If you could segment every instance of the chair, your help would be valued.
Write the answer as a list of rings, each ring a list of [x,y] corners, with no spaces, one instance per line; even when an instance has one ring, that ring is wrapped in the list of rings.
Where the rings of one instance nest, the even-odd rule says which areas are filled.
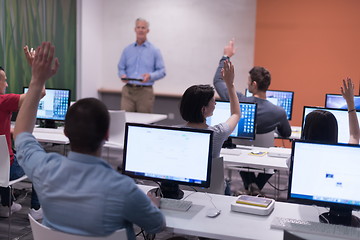
[[[28,177],[25,175],[17,179],[11,181],[9,180],[10,174],[10,159],[9,154],[8,147],[5,135],[0,135],[0,187],[9,188],[9,200],[11,197],[11,190],[12,185],[24,180]],[[9,206],[9,212],[8,235],[8,239],[10,239],[11,219],[11,206]],[[9,203],[10,205],[10,200]]]
[[[275,146],[274,145],[274,138],[275,130],[264,134],[256,134],[255,139],[256,140],[249,140],[237,139],[233,139],[233,143],[237,144],[238,145],[254,146],[261,147],[266,147],[266,148]]]
[[[85,236],[77,235],[66,233],[51,229],[45,226],[38,222],[29,214],[28,215],[28,219],[29,217],[32,232],[34,240],[128,240],[127,236],[126,229],[121,229],[116,231],[110,235],[105,237],[99,237]]]
[[[108,143],[109,143],[117,145],[122,145],[124,140],[125,124],[126,120],[125,111],[123,110],[109,110],[110,118],[109,134],[109,138]]]
[[[223,195],[225,191],[224,169],[223,157],[218,157],[220,158],[214,158],[212,159],[211,178],[210,187],[208,188],[204,188],[196,187],[195,189],[200,192],[205,192],[217,194],[221,194]]]

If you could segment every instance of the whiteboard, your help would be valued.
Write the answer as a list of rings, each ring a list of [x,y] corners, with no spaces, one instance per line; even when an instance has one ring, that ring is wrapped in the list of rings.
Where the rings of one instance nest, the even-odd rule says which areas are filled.
[[[235,66],[235,84],[238,91],[246,88],[248,72],[254,64],[254,51],[256,4],[256,0],[120,0],[105,0],[103,7],[103,26],[102,33],[96,38],[101,37],[103,50],[101,87],[105,89],[121,89],[123,84],[117,75],[117,65],[122,51],[126,46],[135,41],[134,27],[136,18],[141,17],[147,19],[150,24],[150,31],[147,37],[149,41],[159,48],[164,59],[167,74],[165,78],[157,81],[154,86],[155,93],[162,94],[181,95],[190,86],[196,84],[212,84],[214,75],[219,61],[223,54],[223,48],[233,36],[238,50],[231,60]]]

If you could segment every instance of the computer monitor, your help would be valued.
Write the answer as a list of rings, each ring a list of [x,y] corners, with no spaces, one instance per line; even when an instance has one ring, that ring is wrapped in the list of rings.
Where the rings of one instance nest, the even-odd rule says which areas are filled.
[[[234,130],[230,135],[231,138],[238,138],[243,139],[254,140],[256,133],[256,122],[257,108],[257,104],[255,103],[240,102],[241,117],[237,125]],[[216,101],[215,109],[212,116],[208,117],[206,120],[206,124],[213,126],[220,123],[225,122],[231,115],[230,106],[230,102],[226,101]]]
[[[341,143],[348,143],[349,141],[350,136],[349,129],[349,123],[348,114],[347,110],[343,109],[326,108],[318,107],[304,106],[302,124],[302,130],[304,127],[305,121],[307,114],[315,110],[322,110],[331,112],[335,117],[337,121],[338,127],[338,142]],[[357,117],[360,118],[360,112],[357,112]]]
[[[346,101],[342,96],[341,94],[326,94],[325,101],[325,107],[328,108],[347,109],[348,109]],[[354,101],[356,110],[360,110],[360,96],[354,96]]]
[[[161,182],[160,189],[164,197],[169,198],[181,199],[183,194],[178,185],[180,184],[208,188],[210,183],[212,156],[212,144],[213,132],[209,130],[188,128],[183,128],[164,126],[130,123],[126,123],[123,157],[123,164],[122,173],[134,178],[153,180]]]
[[[46,88],[46,94],[40,101],[38,106],[38,110],[36,116],[36,118],[40,120],[44,120],[43,126],[46,127],[52,128],[56,127],[55,121],[64,121],[68,109],[70,104],[71,98],[71,89],[64,89]],[[28,90],[28,87],[24,87],[23,91],[25,94]]]
[[[360,184],[360,166],[359,162],[360,150],[360,145],[338,144],[327,144],[302,141],[298,140],[293,142],[292,151],[288,190],[288,200],[297,203],[330,207],[330,211],[319,216],[320,221],[335,224],[359,226],[360,221],[352,215],[352,210],[356,209],[360,209],[360,192],[357,190]]]
[[[288,120],[291,120],[292,116],[294,93],[293,91],[287,91],[271,90],[267,90],[266,92],[267,100],[271,102],[275,105],[282,107],[285,110],[287,117]],[[247,88],[245,95],[248,97],[254,96],[251,94]]]

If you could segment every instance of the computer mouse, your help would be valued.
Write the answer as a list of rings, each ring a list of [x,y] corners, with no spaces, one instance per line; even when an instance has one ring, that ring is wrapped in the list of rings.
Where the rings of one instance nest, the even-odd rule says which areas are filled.
[[[215,208],[209,208],[206,213],[206,216],[212,218],[214,218],[218,216],[221,212],[222,211]]]

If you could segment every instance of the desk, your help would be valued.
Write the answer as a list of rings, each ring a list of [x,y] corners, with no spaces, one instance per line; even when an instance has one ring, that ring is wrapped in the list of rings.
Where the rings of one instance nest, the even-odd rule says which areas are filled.
[[[275,217],[291,218],[312,221],[318,221],[318,217],[319,213],[326,212],[325,208],[302,205],[280,202],[276,202],[274,210],[269,216],[263,216],[253,215],[244,213],[234,212],[230,210],[231,203],[235,201],[236,197],[222,195],[210,194],[206,195],[205,193],[184,191],[184,196],[189,196],[185,199],[193,202],[193,206],[186,212],[180,212],[168,210],[161,210],[166,218],[166,230],[178,234],[183,234],[210,238],[231,240],[240,239],[256,239],[283,240],[283,231],[270,228],[271,223]],[[215,218],[210,218],[206,217],[206,210],[213,207],[210,201],[210,197],[217,208],[221,210],[221,214]],[[145,193],[154,187],[138,185]],[[318,236],[312,236],[312,239],[336,239],[334,238],[321,238]]]
[[[167,119],[167,115],[165,114],[144,113],[133,112],[126,112],[125,114],[126,118],[126,122],[130,122],[146,124],[150,124],[154,123]]]
[[[274,157],[268,156],[267,152],[271,152],[273,148],[250,147],[251,149],[250,151],[249,146],[242,146],[238,145],[233,151],[238,151],[238,149],[241,149],[241,155],[235,155],[219,153],[223,157],[224,163],[224,168],[229,170],[228,173],[229,178],[231,179],[231,170],[241,170],[242,167],[247,168],[257,168],[264,169],[264,173],[266,170],[270,170],[273,172],[274,169],[279,171],[276,171],[275,185],[278,189],[275,189],[275,193],[276,199],[279,195],[279,191],[278,191],[280,183],[280,171],[287,171],[288,167],[286,163],[288,158]],[[265,152],[267,153],[265,155],[256,156],[251,154],[252,151]],[[291,153],[291,149],[278,148],[285,151],[290,158]]]

